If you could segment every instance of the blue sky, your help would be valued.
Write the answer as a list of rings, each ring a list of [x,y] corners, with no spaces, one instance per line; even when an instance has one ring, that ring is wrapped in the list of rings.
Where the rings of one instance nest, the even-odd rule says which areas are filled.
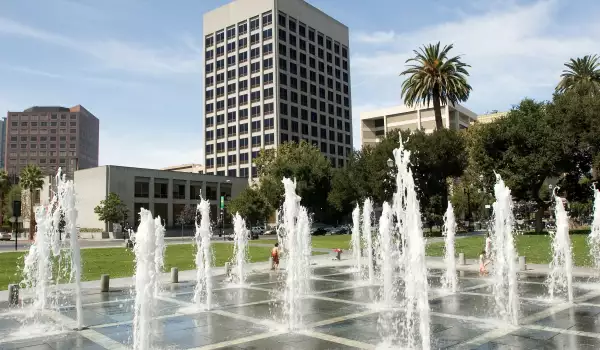
[[[100,118],[100,163],[150,167],[159,167],[181,163],[202,162],[202,14],[228,2],[228,0],[1,0],[0,6],[0,113],[4,116],[7,110],[21,110],[34,105],[83,105]],[[413,50],[423,44],[440,41],[455,44],[454,54],[464,54],[464,61],[472,65],[470,82],[474,90],[466,106],[478,113],[508,109],[525,96],[540,99],[549,99],[566,59],[590,53],[600,53],[600,0],[425,0],[417,1],[379,0],[308,0],[314,5],[347,25],[351,32],[351,71],[354,121],[358,120],[360,111],[399,104],[401,79],[398,75]],[[359,146],[358,122],[354,122],[355,147]]]

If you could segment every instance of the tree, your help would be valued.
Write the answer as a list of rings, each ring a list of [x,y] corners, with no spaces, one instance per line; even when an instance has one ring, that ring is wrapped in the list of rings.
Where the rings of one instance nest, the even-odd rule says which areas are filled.
[[[42,188],[44,183],[43,174],[40,168],[36,165],[29,164],[29,165],[22,169],[20,176],[20,183],[22,188],[28,191],[29,197],[29,239],[33,240],[34,235],[35,231],[35,220],[34,207],[36,200],[35,196],[36,192]]]
[[[236,197],[231,200],[227,205],[227,211],[232,214],[238,213],[245,218],[246,222],[251,225],[257,222],[261,222],[268,218],[274,209],[270,205],[265,197],[257,188],[250,186],[245,189]]]
[[[301,198],[302,205],[308,208],[315,216],[316,220],[329,219],[327,197],[330,187],[330,178],[331,166],[328,160],[322,154],[319,149],[303,140],[299,143],[292,142],[284,143],[276,149],[262,150],[256,161],[259,178],[258,189],[265,198],[271,208],[279,208],[283,201],[284,190],[282,180],[285,177],[297,180],[297,193]]]
[[[495,179],[494,172],[498,173],[510,189],[512,194],[517,200],[534,201],[537,207],[536,218],[536,231],[540,232],[542,228],[542,216],[549,203],[545,199],[541,189],[548,179],[560,177],[565,170],[571,167],[569,149],[565,145],[561,131],[553,127],[553,123],[548,113],[548,104],[544,102],[537,102],[530,99],[524,99],[519,105],[514,107],[505,117],[492,123],[475,125],[469,132],[470,154],[477,172],[484,175],[484,179],[490,189]]]
[[[4,201],[5,197],[11,186],[7,172],[4,170],[0,170],[0,203],[4,203]],[[4,222],[4,211],[0,209],[0,224],[1,226]]]
[[[105,199],[100,201],[99,205],[94,208],[94,213],[98,216],[99,220],[109,224],[116,223],[123,223],[127,220],[128,216],[128,209],[117,194],[111,191]]]
[[[578,93],[591,94],[597,96],[600,92],[600,57],[597,55],[587,55],[581,58],[570,59],[570,61],[564,64],[566,68],[561,75],[561,80],[555,89],[559,93],[563,93],[569,91],[577,91]]]
[[[437,131],[444,128],[441,113],[441,105],[455,104],[466,101],[469,97],[472,88],[468,83],[466,78],[469,74],[466,68],[471,67],[461,61],[461,56],[447,57],[454,45],[446,45],[440,51],[440,42],[434,45],[430,44],[414,51],[415,57],[408,59],[406,63],[414,62],[400,74],[409,76],[402,84],[402,97],[406,105],[410,107],[422,103],[428,106],[433,103]]]
[[[16,200],[22,201],[21,191],[21,187],[18,185],[12,185],[8,191],[3,202],[3,206],[4,220],[13,216],[13,201]],[[23,202],[22,205],[23,207]]]
[[[186,204],[182,209],[180,213],[178,214],[176,222],[183,227],[183,225],[190,224],[194,222],[195,221],[197,212],[196,207],[188,204]]]

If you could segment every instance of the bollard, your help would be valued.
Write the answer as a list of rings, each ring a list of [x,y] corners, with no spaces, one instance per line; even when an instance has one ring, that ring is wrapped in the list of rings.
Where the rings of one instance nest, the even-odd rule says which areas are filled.
[[[273,256],[269,257],[269,265],[271,269],[274,269],[273,257],[271,257]]]
[[[19,285],[15,284],[9,284],[8,286],[9,296],[8,303],[9,301],[9,306],[17,306],[19,303]]]
[[[523,271],[527,270],[526,257],[524,256],[519,256],[519,267],[521,271]]]
[[[109,292],[109,286],[110,278],[108,274],[104,274],[100,276],[102,277],[101,278],[100,282],[101,286],[101,292]]]
[[[464,253],[459,253],[458,258],[458,265],[464,265],[466,264],[465,259]]]
[[[231,276],[231,264],[230,262],[226,262],[225,265],[226,276],[229,277]]]
[[[172,267],[171,270],[171,283],[178,283],[178,268],[176,267]]]

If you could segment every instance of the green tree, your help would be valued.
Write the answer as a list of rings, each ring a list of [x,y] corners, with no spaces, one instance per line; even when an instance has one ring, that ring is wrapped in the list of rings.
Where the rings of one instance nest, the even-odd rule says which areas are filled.
[[[44,183],[43,176],[44,176],[40,168],[36,165],[30,164],[23,168],[20,175],[20,184],[22,188],[28,191],[29,197],[29,239],[33,240],[34,235],[35,231],[35,220],[34,207],[36,203],[36,195],[37,191],[41,189]]]
[[[466,101],[469,97],[472,88],[467,81],[468,72],[466,68],[471,67],[461,61],[461,56],[449,57],[448,53],[454,46],[449,44],[441,49],[439,43],[426,45],[418,50],[414,50],[415,57],[407,59],[408,68],[400,74],[409,76],[402,84],[402,98],[407,106],[412,106],[422,103],[428,106],[433,103],[437,131],[444,128],[441,113],[441,105],[455,104]]]
[[[252,225],[258,222],[262,222],[268,218],[273,213],[273,209],[261,191],[251,186],[242,191],[239,195],[231,200],[227,205],[227,211],[233,215],[238,212],[245,220],[247,224]]]
[[[263,150],[256,161],[259,178],[258,188],[269,204],[270,208],[279,208],[283,201],[284,190],[282,180],[285,177],[297,180],[297,193],[301,198],[302,205],[308,208],[315,216],[316,220],[330,219],[328,211],[329,207],[327,197],[330,187],[330,179],[331,165],[318,148],[304,141],[299,142],[284,143],[276,149]]]
[[[127,220],[128,216],[128,209],[117,194],[111,191],[105,199],[100,201],[99,205],[94,208],[94,213],[98,215],[98,219],[110,225],[113,223],[123,223]]]
[[[564,64],[566,68],[561,75],[561,80],[555,89],[559,93],[563,93],[569,91],[577,91],[578,93],[591,94],[597,96],[600,92],[600,58],[596,55],[587,55],[581,58],[570,59],[570,61]]]
[[[11,186],[7,172],[4,170],[0,170],[0,203],[4,203],[5,199],[5,197]],[[4,211],[0,209],[0,224],[1,226],[4,222]]]
[[[3,211],[5,219],[13,217],[13,201],[17,200],[21,201],[22,197],[21,196],[21,188],[18,184],[16,185],[12,185],[5,196],[3,203]]]
[[[496,179],[494,173],[498,173],[510,189],[512,194],[517,200],[532,201],[536,202],[536,231],[541,232],[543,213],[549,204],[544,197],[542,190],[548,179],[560,177],[566,168],[570,167],[568,149],[564,147],[563,136],[560,130],[554,128],[548,113],[548,104],[544,102],[537,102],[530,99],[524,99],[519,105],[514,107],[505,117],[489,124],[481,124],[474,126],[470,132],[470,154],[478,173],[483,174],[489,189]]]

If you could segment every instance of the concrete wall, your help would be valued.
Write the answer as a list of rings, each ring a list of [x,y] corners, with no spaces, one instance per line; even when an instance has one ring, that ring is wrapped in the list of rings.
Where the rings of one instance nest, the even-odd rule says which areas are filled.
[[[296,19],[317,30],[326,31],[322,33],[328,36],[346,46],[349,46],[349,32],[347,27],[341,23],[310,4],[304,0],[276,0],[277,5],[276,10],[284,12],[289,16],[295,17]],[[273,15],[276,16],[277,12]]]
[[[99,202],[105,199],[108,193],[107,188],[107,166],[99,167],[76,171],[74,175],[75,189],[77,197],[78,223],[80,228],[99,228],[108,231],[107,225],[98,219],[98,217],[94,212],[94,208],[101,203]]]

